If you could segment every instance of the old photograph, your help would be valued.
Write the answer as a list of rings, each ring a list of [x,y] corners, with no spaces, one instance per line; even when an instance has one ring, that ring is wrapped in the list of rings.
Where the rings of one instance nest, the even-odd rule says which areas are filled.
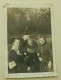
[[[55,65],[54,60],[54,50],[52,39],[53,41],[52,34],[52,23],[51,18],[52,20],[51,12],[51,8],[49,7],[32,8],[30,7],[31,8],[26,7],[28,8],[23,7],[25,8],[19,7],[8,7],[7,10],[7,58],[6,56],[7,60],[7,73],[12,76],[13,75],[14,75],[14,79],[18,74],[20,78],[21,76],[21,75],[25,77],[30,77],[31,74],[31,77],[38,77],[42,75],[47,76],[45,75],[49,74],[48,76],[52,75],[53,77],[54,73],[54,63]]]

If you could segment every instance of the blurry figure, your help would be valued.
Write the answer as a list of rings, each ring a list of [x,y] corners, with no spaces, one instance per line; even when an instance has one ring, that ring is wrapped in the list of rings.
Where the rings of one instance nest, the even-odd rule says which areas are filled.
[[[41,38],[39,38],[39,44],[40,42],[39,49],[40,47],[41,56],[43,60],[41,65],[40,66],[40,71],[43,72],[51,71],[52,67],[52,57],[51,59],[52,56],[52,52],[51,55],[49,51],[50,49],[50,45],[49,47],[46,41],[46,38],[44,37]]]
[[[38,56],[37,55],[39,52],[38,47],[36,42],[35,42],[30,38],[28,38],[28,44],[27,42],[26,47],[25,58],[25,62],[28,67],[27,68],[28,72],[36,72],[40,71],[39,62]]]
[[[20,38],[21,44],[20,42],[19,48],[20,54],[21,52],[24,58],[24,65],[25,65],[27,66],[23,67],[27,70],[24,72],[29,72],[27,71],[31,69],[29,68],[27,69],[28,66],[26,65],[26,60],[28,59],[27,52],[26,51],[26,47],[28,43],[28,41],[30,37],[30,35],[26,35],[28,34],[24,35],[22,36],[24,37]]]
[[[28,40],[30,37],[30,35],[23,35],[23,36],[20,40],[21,42],[19,46],[19,48],[20,52],[24,55],[26,55],[25,51],[26,53],[26,46],[28,42]]]
[[[24,40],[24,41],[29,39],[30,37],[30,35],[25,35],[22,37]]]
[[[9,54],[9,59],[8,57],[9,61],[9,65],[8,63],[9,68],[9,72],[12,73],[16,73],[21,71],[20,63],[21,63],[25,62],[23,61],[23,57],[19,50],[19,46],[20,40],[17,38],[13,38],[12,41],[12,47]]]

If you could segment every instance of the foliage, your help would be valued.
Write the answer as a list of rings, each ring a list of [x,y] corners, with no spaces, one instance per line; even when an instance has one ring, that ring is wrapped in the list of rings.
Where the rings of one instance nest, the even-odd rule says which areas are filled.
[[[8,32],[9,35],[14,34],[12,35],[19,34],[26,34],[33,33],[46,34],[51,34],[51,19],[50,8],[42,8],[38,9],[34,8],[8,8],[7,13],[7,27],[8,29],[7,28]]]

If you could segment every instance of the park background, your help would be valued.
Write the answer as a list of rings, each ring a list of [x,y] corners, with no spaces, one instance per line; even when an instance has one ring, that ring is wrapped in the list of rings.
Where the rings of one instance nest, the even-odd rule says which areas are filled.
[[[52,63],[53,61],[53,51],[52,53],[53,49],[51,49],[52,47],[52,32],[51,29],[52,29],[51,25],[52,27],[51,22],[51,16],[52,12],[51,14],[51,8],[47,8],[43,6],[42,8],[27,8],[29,7],[25,8],[20,8],[22,7],[19,8],[15,7],[17,8],[14,7],[10,8],[12,7],[7,8],[7,34],[8,38],[7,36],[8,44],[7,42],[8,46],[8,61],[9,59],[10,54],[9,56],[12,46],[11,40],[14,38],[21,38],[25,35],[30,35],[31,38],[36,42],[37,42],[38,48],[40,46],[39,39],[39,38],[44,37],[46,38],[46,45],[43,47],[45,47],[45,51],[48,50],[49,50],[49,55],[51,55],[51,58],[50,56]],[[26,68],[25,64],[22,63],[21,65],[21,69],[20,74],[22,70],[23,73],[24,71],[25,73]],[[52,68],[51,72],[52,71],[55,69]],[[48,63],[48,58],[47,61]],[[53,62],[52,65],[53,66]],[[19,67],[20,69],[20,66]]]

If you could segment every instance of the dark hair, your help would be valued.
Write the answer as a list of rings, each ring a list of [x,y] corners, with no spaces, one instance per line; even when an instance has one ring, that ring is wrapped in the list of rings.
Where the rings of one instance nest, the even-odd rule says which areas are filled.
[[[12,38],[10,42],[12,43],[15,42],[15,39],[21,40],[19,39],[21,38]]]
[[[43,36],[40,38],[44,38],[45,42],[43,45],[47,44],[46,43],[46,38],[47,37]]]

